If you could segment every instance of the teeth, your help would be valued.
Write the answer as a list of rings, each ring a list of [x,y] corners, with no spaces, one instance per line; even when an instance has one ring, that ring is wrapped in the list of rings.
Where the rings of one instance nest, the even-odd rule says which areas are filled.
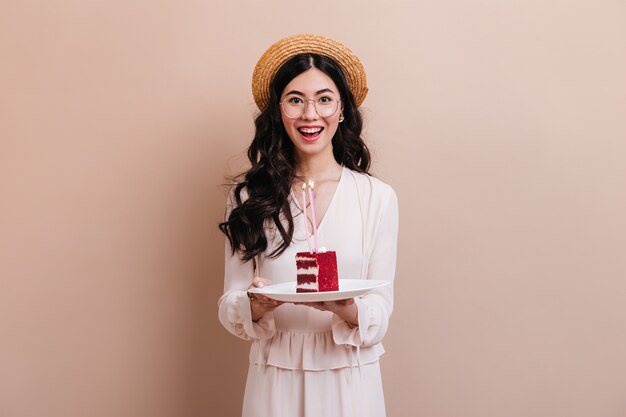
[[[304,133],[306,133],[311,134],[320,132],[323,129],[321,128],[300,128],[299,130]]]

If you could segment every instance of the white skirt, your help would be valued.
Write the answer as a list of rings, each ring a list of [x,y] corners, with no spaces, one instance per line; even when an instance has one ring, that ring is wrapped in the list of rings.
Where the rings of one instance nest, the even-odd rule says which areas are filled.
[[[294,370],[251,364],[249,368],[243,405],[242,417],[386,417],[379,361],[359,366],[319,371]]]

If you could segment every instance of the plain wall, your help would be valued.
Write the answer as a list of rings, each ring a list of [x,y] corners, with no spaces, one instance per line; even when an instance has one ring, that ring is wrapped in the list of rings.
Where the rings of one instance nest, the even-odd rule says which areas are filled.
[[[188,417],[238,415],[244,389],[248,344],[228,334],[217,322],[217,302],[223,286],[223,238],[216,227],[224,211],[224,176],[245,167],[245,149],[252,137],[255,108],[250,89],[252,69],[263,51],[281,36],[304,32],[323,34],[344,42],[361,57],[367,71],[370,93],[363,105],[366,127],[364,135],[374,154],[373,173],[394,186],[400,199],[401,221],[395,307],[382,364],[389,417],[616,417],[626,415],[626,5],[621,1],[476,1],[454,0],[370,3],[354,0],[305,2],[119,1],[23,1],[0,4],[0,417]]]

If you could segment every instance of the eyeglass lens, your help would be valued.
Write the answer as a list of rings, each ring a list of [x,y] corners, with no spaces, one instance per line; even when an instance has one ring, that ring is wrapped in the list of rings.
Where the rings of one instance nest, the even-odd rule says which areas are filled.
[[[281,103],[283,111],[288,118],[298,118],[302,116],[306,110],[306,107],[309,102],[312,102],[318,115],[321,117],[328,117],[333,115],[337,111],[339,102],[337,98],[330,96],[324,96],[314,100],[310,98],[306,100],[296,96],[291,96],[284,99]]]

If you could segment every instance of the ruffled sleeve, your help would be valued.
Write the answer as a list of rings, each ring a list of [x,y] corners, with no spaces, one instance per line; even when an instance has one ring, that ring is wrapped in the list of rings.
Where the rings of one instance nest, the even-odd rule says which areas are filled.
[[[380,209],[368,214],[374,214],[366,226],[366,248],[372,248],[366,251],[366,270],[365,279],[386,280],[391,282],[391,284],[364,296],[354,299],[358,309],[358,326],[353,326],[335,315],[332,322],[333,339],[336,344],[366,347],[380,343],[386,333],[393,308],[393,283],[396,267],[398,223],[398,204],[395,192],[387,186]]]
[[[233,255],[229,241],[226,238],[225,247],[225,259],[224,292],[218,302],[218,314],[221,324],[231,333],[245,340],[260,339],[269,339],[276,333],[273,312],[266,313],[259,321],[253,322],[251,316],[250,301],[247,295],[247,290],[250,286],[254,277],[254,269],[252,261],[244,263],[241,259],[237,250]],[[232,191],[227,202],[225,218],[227,219],[235,205]]]

